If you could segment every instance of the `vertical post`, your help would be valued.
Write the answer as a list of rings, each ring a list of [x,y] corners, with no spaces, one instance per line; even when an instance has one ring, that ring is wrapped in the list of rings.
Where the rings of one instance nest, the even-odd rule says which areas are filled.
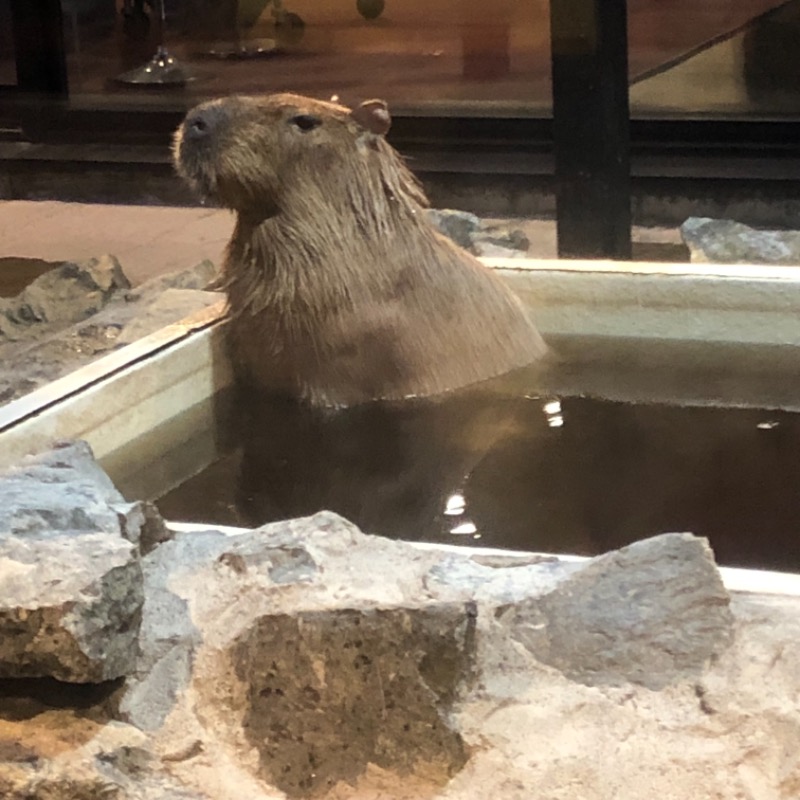
[[[11,0],[12,21],[17,75],[17,86],[20,91],[39,95],[66,96],[68,89],[62,12],[60,0]]]
[[[631,227],[629,149],[629,114],[627,56],[627,0],[550,0],[551,24],[553,115],[558,249],[560,257],[629,259],[631,255]]]

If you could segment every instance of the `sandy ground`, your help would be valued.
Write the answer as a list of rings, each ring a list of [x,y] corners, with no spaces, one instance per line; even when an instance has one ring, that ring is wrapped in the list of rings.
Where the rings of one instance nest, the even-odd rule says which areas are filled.
[[[233,227],[233,215],[226,211],[217,209],[103,205],[54,202],[7,201],[0,203],[0,257],[36,258],[51,261],[75,260],[79,261],[107,253],[117,256],[126,274],[135,285],[156,275],[192,266],[206,258],[218,263]]]
[[[136,285],[156,275],[193,266],[205,258],[219,264],[234,223],[233,214],[221,209],[87,204],[46,201],[0,201],[0,258],[33,258],[47,261],[82,260],[108,253],[116,255],[130,280]],[[538,258],[556,258],[555,222],[551,220],[514,220],[514,226],[522,229],[530,241],[528,256]],[[634,242],[640,244],[638,257],[658,258],[658,254],[643,253],[642,246],[654,243],[674,248],[681,242],[678,230],[664,228],[634,228]],[[10,276],[0,275],[0,284],[10,282]]]

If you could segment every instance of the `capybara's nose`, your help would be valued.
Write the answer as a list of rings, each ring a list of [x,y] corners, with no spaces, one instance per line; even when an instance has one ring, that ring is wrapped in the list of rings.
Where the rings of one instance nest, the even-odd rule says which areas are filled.
[[[228,118],[228,111],[222,106],[218,104],[194,109],[187,115],[184,125],[184,135],[186,139],[199,142],[212,136]]]

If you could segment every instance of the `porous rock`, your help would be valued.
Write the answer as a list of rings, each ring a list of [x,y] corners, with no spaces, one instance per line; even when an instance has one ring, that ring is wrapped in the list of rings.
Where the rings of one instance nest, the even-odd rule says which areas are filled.
[[[140,644],[141,651],[136,672],[128,682],[120,703],[120,710],[124,718],[144,730],[156,730],[161,726],[192,680],[195,652],[205,639],[194,618],[193,605],[200,597],[215,608],[214,616],[221,614],[243,588],[249,586],[271,600],[270,591],[281,596],[283,589],[305,584],[314,579],[319,568],[299,538],[284,523],[267,534],[260,532],[231,537],[214,530],[175,535],[168,541],[161,543],[142,560],[146,596],[142,616]],[[250,611],[243,608],[236,620],[235,631],[248,622]]]
[[[158,729],[171,711],[179,694],[185,690],[192,677],[192,665],[195,649],[202,640],[201,633],[193,622],[189,602],[172,587],[185,575],[191,575],[218,562],[226,550],[228,539],[222,532],[210,531],[186,535],[178,535],[161,544],[142,560],[145,594],[140,633],[140,656],[135,673],[127,683],[120,705],[120,711],[124,719],[146,731]]]
[[[733,220],[692,217],[681,224],[680,233],[690,252],[691,261],[697,263],[730,263],[796,265],[800,264],[800,231],[774,231],[758,230]]]
[[[475,614],[466,602],[425,605],[407,601],[397,587],[374,582],[367,574],[355,579],[347,556],[353,547],[378,551],[387,546],[413,552],[410,547],[366,536],[334,514],[320,514],[311,519],[288,521],[232,537],[213,531],[177,535],[144,558],[146,597],[142,627],[142,655],[136,676],[129,680],[119,703],[123,718],[143,729],[154,731],[185,714],[188,707],[198,709],[207,730],[191,733],[201,739],[213,735],[258,753],[257,776],[292,796],[314,795],[341,782],[354,783],[372,766],[399,775],[414,775],[442,785],[467,760],[463,742],[447,718],[474,657]],[[324,575],[318,562],[324,558],[330,562]]]
[[[143,596],[142,576],[137,543],[147,516],[141,505],[127,503],[93,459],[91,451],[85,443],[68,444],[28,460],[0,475],[0,678],[50,676],[66,682],[96,682],[110,680],[132,672],[137,654],[137,639]]]
[[[700,674],[730,645],[733,621],[727,594],[706,541],[688,534],[669,534],[645,540],[597,558],[569,575],[551,592],[516,603],[503,610],[497,618],[537,659],[562,671],[567,677],[591,685],[637,683],[654,690]]]
[[[343,781],[354,784],[372,764],[401,776],[423,773],[427,779],[443,785],[468,760],[463,741],[446,716],[474,658],[474,619],[461,603],[420,609],[347,609],[261,617],[235,644],[230,654],[238,676],[247,686],[247,703],[243,724],[249,742],[258,750],[263,778],[291,796],[314,795]]]

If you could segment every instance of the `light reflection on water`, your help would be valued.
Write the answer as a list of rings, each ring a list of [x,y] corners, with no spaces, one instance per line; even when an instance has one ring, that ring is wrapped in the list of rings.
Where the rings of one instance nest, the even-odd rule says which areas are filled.
[[[287,401],[250,396],[235,404],[241,446],[158,502],[167,519],[253,525],[328,509],[342,514],[366,531],[398,538],[467,544],[479,538],[481,546],[593,555],[665,531],[689,531],[709,537],[720,564],[800,570],[800,415],[786,412],[613,402],[581,397],[551,397],[525,391],[513,396],[474,390],[431,401],[369,405],[338,412],[311,412]]]

